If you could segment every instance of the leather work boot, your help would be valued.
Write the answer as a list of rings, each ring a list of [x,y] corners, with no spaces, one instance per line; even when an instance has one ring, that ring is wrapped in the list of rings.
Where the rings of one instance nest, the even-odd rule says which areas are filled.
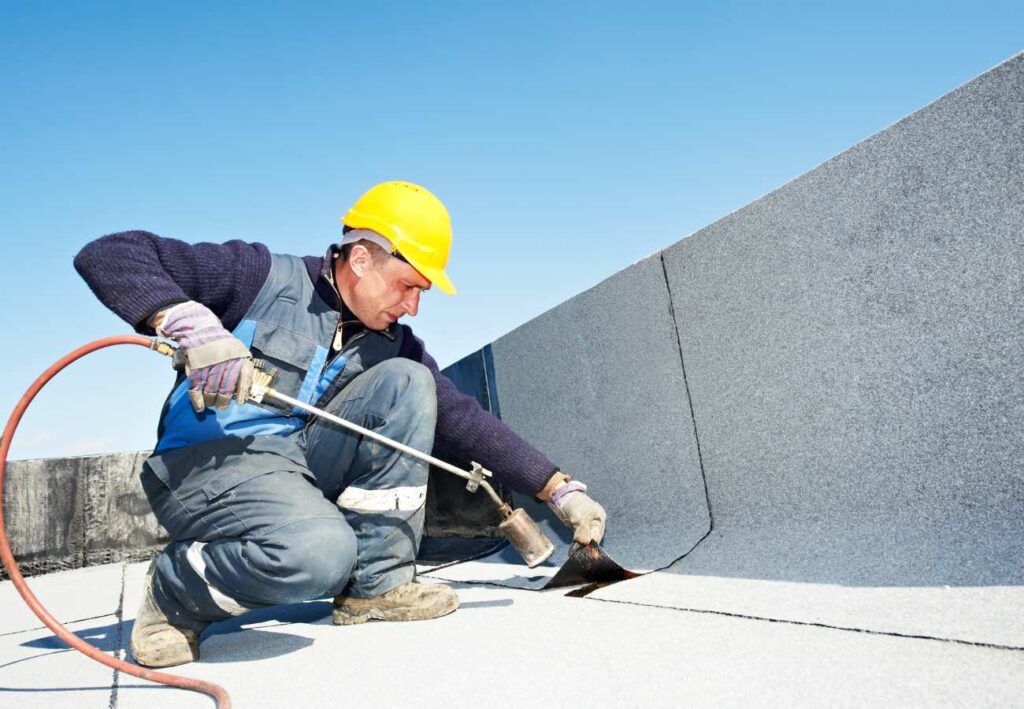
[[[172,625],[155,600],[152,588],[154,566],[151,565],[146,577],[144,598],[136,615],[130,643],[131,652],[137,664],[152,668],[170,667],[199,660],[199,633],[192,629]]]
[[[459,605],[457,593],[449,586],[441,584],[421,584],[413,581],[394,588],[378,596],[364,599],[341,596],[335,597],[332,616],[334,625],[360,624],[369,620],[400,621],[426,620],[443,616],[455,611]]]

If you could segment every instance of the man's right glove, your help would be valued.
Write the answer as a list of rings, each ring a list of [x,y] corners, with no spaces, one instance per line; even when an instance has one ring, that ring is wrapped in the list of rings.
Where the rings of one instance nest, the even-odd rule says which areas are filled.
[[[240,405],[248,398],[254,372],[251,354],[245,345],[224,328],[221,322],[206,306],[194,301],[188,301],[174,306],[164,312],[163,318],[156,331],[160,335],[176,340],[187,358],[185,371],[189,379],[189,398],[195,412],[203,412],[207,406],[226,409],[233,396]]]
[[[548,506],[563,523],[574,530],[574,541],[584,546],[591,541],[599,543],[603,537],[606,519],[606,513],[602,506],[586,494],[587,486],[577,481],[570,481],[556,487],[551,494]]]

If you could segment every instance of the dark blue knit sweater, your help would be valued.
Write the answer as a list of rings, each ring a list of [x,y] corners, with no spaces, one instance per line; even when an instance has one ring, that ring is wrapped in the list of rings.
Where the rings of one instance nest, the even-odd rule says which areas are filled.
[[[266,245],[235,240],[220,244],[206,243],[192,244],[142,231],[129,231],[108,235],[86,245],[74,259],[75,268],[103,303],[142,334],[154,334],[146,323],[153,314],[175,303],[192,300],[205,304],[220,318],[226,329],[233,331],[254,301],[270,270],[271,256]],[[485,410],[474,399],[459,392],[409,329],[400,355],[428,366],[436,381],[438,411],[435,451],[466,461],[476,461],[493,472],[498,483],[532,496],[542,489],[557,468],[546,457]],[[345,321],[355,320],[323,274],[331,265],[324,256],[308,256],[303,259],[319,296],[341,312]],[[345,340],[353,334],[346,327]]]

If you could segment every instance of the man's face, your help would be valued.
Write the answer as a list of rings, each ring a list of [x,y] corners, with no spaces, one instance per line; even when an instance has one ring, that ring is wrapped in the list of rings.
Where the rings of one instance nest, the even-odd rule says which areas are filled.
[[[377,264],[370,259],[368,264],[359,262],[355,253],[357,271],[362,270],[346,296],[346,303],[359,320],[371,330],[384,330],[406,314],[413,316],[417,314],[421,292],[430,288],[430,282],[409,264],[395,257],[388,257],[383,263]],[[348,264],[341,264],[342,269]]]

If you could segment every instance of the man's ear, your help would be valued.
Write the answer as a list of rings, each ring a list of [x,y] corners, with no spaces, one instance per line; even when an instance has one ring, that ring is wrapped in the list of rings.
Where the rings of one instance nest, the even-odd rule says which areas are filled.
[[[367,248],[363,245],[357,243],[352,246],[345,264],[357,277],[362,277],[373,268],[373,263],[372,256]]]

